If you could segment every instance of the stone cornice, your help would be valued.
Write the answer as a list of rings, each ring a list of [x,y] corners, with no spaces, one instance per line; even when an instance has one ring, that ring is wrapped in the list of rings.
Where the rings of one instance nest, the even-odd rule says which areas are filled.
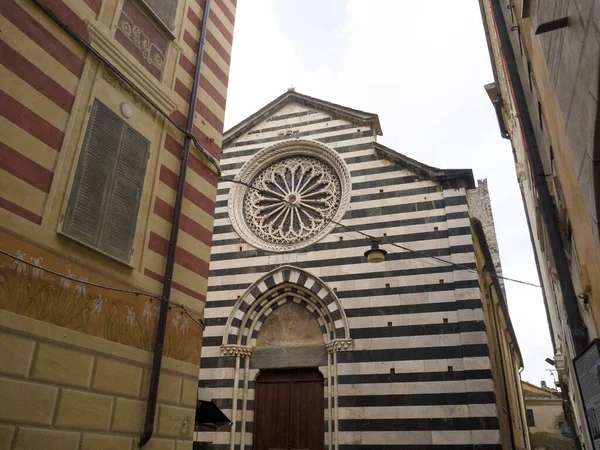
[[[175,109],[177,105],[174,99],[174,92],[158,80],[153,77],[141,64],[124,51],[120,45],[114,38],[106,27],[99,23],[89,21],[88,26],[91,42],[94,48],[112,63],[116,67],[139,87],[151,99],[168,114],[172,113]]]

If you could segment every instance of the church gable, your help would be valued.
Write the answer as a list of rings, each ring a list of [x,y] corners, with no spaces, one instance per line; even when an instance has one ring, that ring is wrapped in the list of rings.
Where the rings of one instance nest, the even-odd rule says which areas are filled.
[[[281,107],[280,109],[273,111],[271,115],[253,127],[246,133],[238,138],[238,141],[248,135],[258,134],[276,128],[284,129],[286,128],[290,128],[298,121],[292,119],[299,118],[303,118],[298,120],[309,122],[315,119],[315,115],[322,117],[324,114],[317,110],[308,106],[300,104],[296,102],[292,102]]]
[[[376,140],[373,124],[362,117],[345,112],[340,112],[339,108],[332,108],[322,104],[307,101],[294,94],[271,108],[265,107],[262,114],[252,116],[230,130],[225,138],[221,169],[226,175],[233,175],[249,160],[261,150],[288,140],[307,140],[320,142],[339,153],[344,159],[351,158],[351,161],[359,162],[363,159],[373,160],[377,159],[373,152],[373,146]]]
[[[242,140],[244,136],[262,131],[266,128],[271,130],[274,126],[283,126],[302,123],[312,120],[319,120],[316,116],[308,120],[293,120],[291,119],[311,116],[315,114],[323,114],[320,118],[323,122],[327,116],[332,120],[341,120],[348,124],[366,126],[378,135],[382,134],[380,123],[377,115],[325,101],[298,93],[293,90],[288,91],[255,113],[233,127],[224,134],[223,148],[229,147],[235,142]],[[277,121],[277,125],[267,123]]]
[[[295,102],[291,102],[274,111],[267,117],[259,123],[238,137],[228,145],[235,147],[243,145],[247,142],[267,138],[291,138],[302,137],[306,133],[300,134],[300,133],[325,127],[338,126],[355,126],[357,125],[343,119],[337,119],[328,112]]]

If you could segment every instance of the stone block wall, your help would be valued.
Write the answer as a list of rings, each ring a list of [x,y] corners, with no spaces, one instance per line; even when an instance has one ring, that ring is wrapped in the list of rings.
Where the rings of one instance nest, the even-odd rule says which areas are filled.
[[[0,311],[0,450],[27,450],[42,447],[46,450],[137,450],[144,420],[152,354],[144,351],[80,333],[5,311]],[[154,437],[144,448],[150,450],[191,450],[197,392],[198,367],[194,365],[165,357],[159,386],[157,418]]]
[[[496,233],[490,199],[487,179],[477,180],[477,188],[467,191],[467,197],[470,216],[479,219],[482,225],[492,258],[495,269],[498,275],[502,276],[502,271],[499,248]],[[505,299],[506,295],[504,284],[504,279],[499,280]]]

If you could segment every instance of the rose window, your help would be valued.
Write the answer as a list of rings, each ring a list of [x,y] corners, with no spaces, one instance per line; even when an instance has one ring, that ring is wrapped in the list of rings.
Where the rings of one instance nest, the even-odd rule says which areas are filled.
[[[277,161],[258,174],[251,183],[254,189],[248,189],[243,204],[245,222],[256,236],[265,241],[276,244],[290,244],[313,237],[329,224],[339,209],[341,193],[341,183],[333,168],[318,159],[307,156],[299,156]]]
[[[350,173],[344,161],[336,151],[321,142],[299,139],[278,142],[257,152],[242,166],[230,188],[228,205],[229,217],[234,230],[242,239],[255,248],[275,252],[289,252],[304,249],[327,235],[343,217],[350,204],[351,184]]]

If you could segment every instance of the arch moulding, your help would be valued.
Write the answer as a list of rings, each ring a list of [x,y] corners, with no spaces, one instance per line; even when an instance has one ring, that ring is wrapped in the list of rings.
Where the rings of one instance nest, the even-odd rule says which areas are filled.
[[[264,275],[249,287],[237,300],[227,320],[221,348],[223,355],[240,356],[250,356],[262,323],[275,309],[289,302],[294,302],[304,307],[315,317],[321,328],[326,348],[331,352],[347,350],[351,349],[350,331],[347,317],[341,304],[335,293],[318,277],[302,269],[289,265],[284,265]]]
[[[227,321],[221,347],[221,354],[235,357],[234,374],[232,393],[232,426],[229,434],[229,450],[235,450],[236,445],[246,445],[246,425],[253,420],[248,416],[248,400],[250,396],[250,362],[261,325],[271,313],[284,304],[292,302],[304,307],[310,312],[319,324],[327,353],[327,365],[319,368],[325,379],[325,410],[328,426],[325,437],[328,450],[336,448],[339,441],[338,412],[338,371],[337,352],[351,350],[352,346],[348,321],[342,305],[334,292],[318,277],[306,271],[290,265],[284,265],[264,275],[249,287],[237,300]],[[238,413],[241,415],[240,432],[237,432]],[[240,412],[238,405],[238,398],[242,404]]]

